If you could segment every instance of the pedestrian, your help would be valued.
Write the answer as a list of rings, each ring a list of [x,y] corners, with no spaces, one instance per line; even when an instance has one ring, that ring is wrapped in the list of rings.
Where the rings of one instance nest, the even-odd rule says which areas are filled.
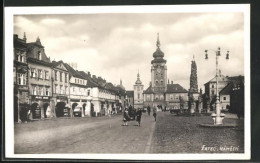
[[[157,110],[157,109],[154,105],[153,108],[153,115],[156,122]]]
[[[127,122],[128,122],[130,118],[129,117],[127,108],[126,108],[123,114],[123,122],[124,122],[123,126],[128,126]]]
[[[142,111],[139,107],[138,110],[136,113],[136,121],[138,122],[138,126],[140,126],[141,121]]]
[[[149,117],[150,115],[150,113],[151,109],[149,105],[148,105],[147,110]]]

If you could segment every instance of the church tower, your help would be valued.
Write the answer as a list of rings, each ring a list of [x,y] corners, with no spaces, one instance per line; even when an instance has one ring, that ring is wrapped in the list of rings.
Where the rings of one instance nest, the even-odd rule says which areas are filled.
[[[164,103],[165,98],[164,97],[164,93],[166,92],[167,86],[167,70],[166,61],[164,58],[164,53],[161,51],[160,46],[161,46],[159,38],[159,34],[158,32],[156,47],[157,45],[157,48],[155,52],[153,54],[153,58],[154,58],[151,62],[152,66],[151,67],[151,80],[152,84],[151,86],[154,93],[154,101],[157,101],[159,105]]]
[[[139,70],[137,76],[137,81],[135,82],[134,89],[134,108],[143,108],[143,100],[144,102],[143,97],[143,87],[142,83],[140,79]]]
[[[196,63],[193,55],[193,59],[191,63],[191,67],[190,82],[190,92],[194,93],[198,93],[198,87],[197,72],[197,68]]]

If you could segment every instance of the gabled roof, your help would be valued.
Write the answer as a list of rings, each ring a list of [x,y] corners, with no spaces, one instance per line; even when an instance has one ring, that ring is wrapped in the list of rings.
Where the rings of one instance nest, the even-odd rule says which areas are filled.
[[[229,78],[224,76],[225,75],[219,75],[218,78],[218,82],[228,82],[229,80]],[[205,85],[209,83],[215,83],[217,78],[216,77],[215,75],[214,78],[211,79],[211,80],[204,84]]]
[[[84,77],[87,81],[87,86],[92,87],[100,87],[100,85],[94,81],[91,77],[87,76],[89,75],[83,71],[78,71],[79,74]]]
[[[144,92],[144,94],[150,94],[154,93],[152,89],[151,84]]]
[[[64,65],[69,72],[71,76],[83,79],[85,78],[82,76],[75,70],[69,65],[66,63]]]
[[[129,97],[134,97],[134,91],[126,91],[126,95]]]
[[[224,87],[219,93],[221,95],[229,95],[231,93],[232,89],[232,87],[233,87],[231,83],[230,83]]]
[[[167,84],[167,88],[166,93],[188,93],[188,91],[181,86],[182,85],[176,84]]]

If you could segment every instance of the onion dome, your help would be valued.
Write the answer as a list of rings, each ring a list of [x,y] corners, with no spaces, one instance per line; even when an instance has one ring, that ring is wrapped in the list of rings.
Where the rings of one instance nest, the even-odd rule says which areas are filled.
[[[165,54],[161,51],[160,47],[159,32],[158,34],[157,40],[156,47],[157,45],[157,50],[153,53],[154,61],[153,59],[151,63],[153,64],[154,63],[162,63],[162,62],[166,63],[166,60],[163,59],[164,55]]]
[[[137,81],[134,83],[137,85],[141,85],[142,83],[140,79],[139,70],[137,76]]]

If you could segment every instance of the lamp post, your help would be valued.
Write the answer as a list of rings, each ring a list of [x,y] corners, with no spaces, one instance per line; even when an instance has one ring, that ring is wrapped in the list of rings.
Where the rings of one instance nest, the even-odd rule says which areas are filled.
[[[211,51],[215,52],[216,56],[216,105],[215,103],[216,109],[216,113],[214,113],[211,115],[214,121],[214,124],[217,125],[221,125],[223,124],[222,121],[223,120],[225,115],[221,113],[219,97],[218,86],[218,78],[219,74],[218,61],[218,57],[221,56],[221,51],[219,46],[218,49],[216,51],[214,50]],[[207,61],[208,57],[208,50],[205,50],[205,58]],[[228,60],[229,58],[229,52],[227,49],[226,59]]]

